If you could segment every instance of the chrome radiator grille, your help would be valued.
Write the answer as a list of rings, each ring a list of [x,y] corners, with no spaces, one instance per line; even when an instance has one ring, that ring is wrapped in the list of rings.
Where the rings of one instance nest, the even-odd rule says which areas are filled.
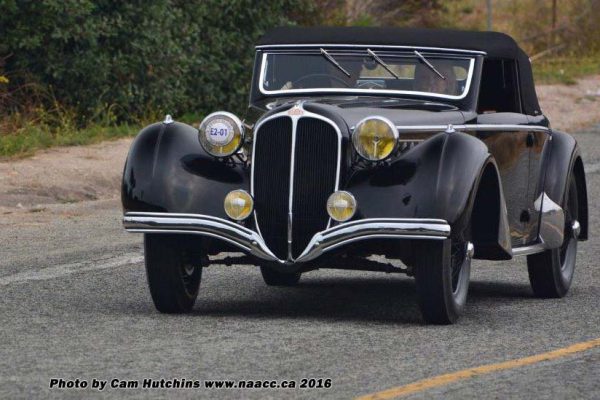
[[[293,121],[291,117],[282,114],[261,124],[255,133],[253,161],[253,194],[255,202],[256,220],[259,231],[267,245],[278,258],[292,260],[301,254],[314,234],[326,228],[329,220],[326,208],[326,199],[336,188],[338,178],[339,140],[338,131],[328,121],[311,117],[301,117]]]

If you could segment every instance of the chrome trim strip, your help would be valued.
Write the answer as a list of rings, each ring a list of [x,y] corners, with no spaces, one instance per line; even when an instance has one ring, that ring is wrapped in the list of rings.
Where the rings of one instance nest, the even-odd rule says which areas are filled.
[[[294,182],[295,164],[296,142],[298,118],[292,117],[291,157],[290,160],[289,183],[288,212],[287,247],[287,260],[291,262],[293,258],[292,253],[293,229],[293,204]],[[302,107],[301,104],[293,107],[287,111],[294,110],[296,107],[299,112],[302,112]]]
[[[466,84],[462,94],[457,96],[416,91],[396,90],[353,89],[345,88],[328,88],[310,89],[268,90],[264,88],[264,80],[267,65],[266,60],[268,53],[264,53],[262,57],[259,78],[259,90],[262,94],[267,95],[306,93],[340,93],[377,94],[399,94],[420,96],[456,100],[464,99],[468,94],[471,86],[474,69],[474,58],[470,59],[468,74],[466,80]]]
[[[259,258],[286,264],[286,261],[278,259],[268,248],[260,236],[255,232],[238,224],[219,218],[205,215],[195,214],[163,213],[149,212],[127,212],[123,218],[123,225],[128,232],[151,233],[172,233],[195,234],[217,238],[234,245],[246,252]],[[344,245],[363,240],[375,238],[416,239],[440,240],[448,238],[451,232],[450,227],[446,221],[438,219],[411,219],[389,218],[376,218],[359,220],[344,223],[315,234],[304,251],[295,262],[304,262],[312,260],[329,251]]]
[[[545,251],[546,249],[543,243],[537,243],[532,245],[513,248],[512,251],[512,255],[515,256],[524,256],[528,255],[535,254]]]
[[[259,45],[255,46],[255,49],[300,48],[313,48],[327,47],[350,48],[374,48],[397,49],[419,50],[436,51],[482,55],[486,55],[488,54],[484,51],[450,48],[428,47],[413,46],[393,45],[373,45],[351,44],[274,44],[270,45]]]
[[[464,125],[456,125],[453,127],[457,130],[462,129],[470,131],[474,130],[491,131],[512,131],[516,130],[537,131],[549,132],[551,129],[545,126],[535,125],[525,125],[503,124],[466,124]]]
[[[550,128],[544,126],[534,125],[496,124],[465,124],[461,125],[452,125],[455,131],[518,131],[522,130],[531,131],[536,131],[551,132]],[[448,124],[444,125],[397,125],[396,128],[401,132],[411,131],[434,132],[440,132],[448,130]]]
[[[341,168],[342,138],[342,134],[340,129],[335,122],[321,115],[304,110],[303,106],[303,102],[299,102],[290,108],[270,116],[258,122],[254,128],[251,172],[250,193],[254,198],[254,179],[255,149],[258,133],[261,126],[266,122],[279,117],[284,117],[291,118],[292,122],[292,145],[290,165],[290,191],[288,203],[288,227],[287,231],[288,253],[288,261],[293,261],[291,250],[292,237],[293,201],[294,168],[295,160],[296,132],[298,120],[307,117],[321,120],[327,123],[333,127],[338,137],[336,179],[334,191],[339,190]],[[257,230],[262,238],[258,222],[256,211],[254,211],[254,219]],[[329,227],[331,219],[326,226]]]
[[[290,210],[288,213],[287,230],[287,260],[290,261],[293,259],[292,255],[293,233],[293,214]]]

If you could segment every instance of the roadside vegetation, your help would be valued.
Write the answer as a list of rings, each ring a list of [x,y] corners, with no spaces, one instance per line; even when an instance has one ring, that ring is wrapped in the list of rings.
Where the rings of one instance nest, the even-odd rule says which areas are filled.
[[[114,2],[110,0],[42,0],[31,2],[0,0],[0,158],[29,155],[39,149],[60,145],[79,145],[134,135],[140,127],[169,113],[181,120],[194,123],[207,113],[221,108],[242,114],[245,109],[253,59],[253,43],[268,28],[281,24],[445,27],[482,30],[487,28],[486,2],[479,0],[278,0],[263,2],[248,0],[197,0],[193,1],[171,0]],[[573,84],[579,76],[600,73],[600,26],[594,16],[600,8],[600,0],[560,0],[554,9],[552,0],[493,0],[492,5],[492,28],[512,35],[534,58],[533,65],[537,83]]]
[[[111,0],[41,0],[29,2],[10,0],[0,0],[0,125],[0,157],[28,154],[37,149],[62,144],[80,144],[133,134],[142,125],[168,112],[178,117],[185,114],[203,115],[217,108],[241,112],[247,101],[248,83],[252,73],[253,43],[265,30],[273,26],[294,23],[306,23],[315,7],[308,0],[236,1],[206,0],[199,1],[169,0],[116,2]]]
[[[108,140],[112,140],[125,137],[133,136],[139,131],[141,124],[99,125],[91,125],[81,128],[76,128],[50,127],[46,125],[39,125],[29,121],[25,126],[22,126],[12,134],[4,135],[0,138],[0,159],[5,159],[9,157],[22,157],[32,155],[35,151],[46,148],[56,146],[86,145]]]
[[[537,83],[550,84],[562,84],[571,85],[576,83],[577,78],[589,75],[600,74],[600,52],[594,55],[583,55],[551,57],[545,60],[541,60],[533,63],[534,72]]]

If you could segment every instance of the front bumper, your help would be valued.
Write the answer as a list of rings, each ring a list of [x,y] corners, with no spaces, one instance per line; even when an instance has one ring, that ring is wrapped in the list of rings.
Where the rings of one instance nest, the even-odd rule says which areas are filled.
[[[377,238],[418,239],[445,239],[449,237],[451,230],[449,225],[446,221],[438,219],[411,219],[385,218],[363,219],[340,224],[322,231],[315,234],[302,254],[296,260],[280,260],[268,248],[260,235],[256,232],[231,221],[205,215],[168,213],[140,212],[129,212],[124,215],[123,222],[125,229],[130,232],[153,233],[174,233],[197,234],[217,238],[236,246],[245,252],[261,259],[282,263],[300,263],[310,261],[333,249],[358,241]]]

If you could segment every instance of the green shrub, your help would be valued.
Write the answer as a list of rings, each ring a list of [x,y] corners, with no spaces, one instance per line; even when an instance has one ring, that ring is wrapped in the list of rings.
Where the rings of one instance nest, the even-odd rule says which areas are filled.
[[[21,111],[35,97],[47,109],[52,109],[57,101],[62,107],[74,110],[79,126],[95,123],[109,115],[117,121],[132,121],[167,112],[177,115],[188,112],[203,114],[221,108],[240,113],[247,106],[249,82],[252,71],[253,43],[268,27],[300,21],[313,11],[308,0],[275,0],[271,1],[245,0],[139,0],[125,1],[103,0],[38,0],[34,1],[0,0],[0,58],[5,60],[3,75],[9,79],[7,92],[14,97],[0,105],[0,113]],[[26,86],[38,88],[36,94],[18,89]]]

